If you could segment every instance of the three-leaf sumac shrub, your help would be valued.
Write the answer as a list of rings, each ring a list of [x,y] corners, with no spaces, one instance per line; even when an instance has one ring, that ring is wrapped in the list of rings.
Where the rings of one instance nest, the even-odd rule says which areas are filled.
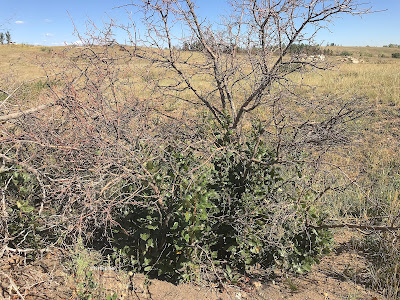
[[[120,195],[125,195],[141,189],[130,204],[121,205],[113,211],[113,216],[119,225],[114,227],[111,241],[113,248],[112,254],[118,264],[172,281],[191,280],[201,275],[201,270],[225,270],[225,277],[232,282],[235,278],[234,274],[244,273],[251,266],[257,265],[266,268],[276,264],[284,268],[299,272],[308,271],[313,263],[317,261],[319,256],[327,252],[331,243],[331,233],[325,230],[318,230],[306,226],[308,221],[320,222],[322,217],[304,201],[299,201],[294,179],[288,180],[283,179],[274,152],[270,151],[262,139],[262,127],[254,126],[253,132],[249,135],[244,143],[236,140],[229,131],[217,137],[211,157],[203,158],[193,152],[170,146],[163,149],[157,157],[146,164],[145,170],[152,175],[141,182],[125,183]]]
[[[0,169],[0,189],[2,196],[2,206],[0,228],[0,238],[8,241],[8,247],[17,249],[30,248],[40,248],[45,246],[52,238],[48,236],[48,232],[44,225],[42,217],[35,211],[35,207],[40,206],[40,200],[41,190],[39,185],[34,176],[19,166],[12,164],[4,164]]]

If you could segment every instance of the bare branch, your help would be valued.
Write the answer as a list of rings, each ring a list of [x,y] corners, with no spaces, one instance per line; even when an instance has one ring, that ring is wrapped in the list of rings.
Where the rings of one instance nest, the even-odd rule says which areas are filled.
[[[56,105],[56,102],[52,103],[51,103],[40,105],[36,107],[28,109],[24,111],[14,113],[6,115],[0,116],[0,122],[3,122],[8,121],[13,119],[17,119],[23,116],[24,116],[38,112],[52,107]]]

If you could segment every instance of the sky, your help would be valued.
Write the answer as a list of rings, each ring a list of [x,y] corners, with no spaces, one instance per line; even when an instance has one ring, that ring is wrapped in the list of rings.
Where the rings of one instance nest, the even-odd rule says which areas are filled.
[[[85,22],[90,19],[101,28],[103,22],[109,22],[111,18],[122,23],[127,22],[127,12],[133,8],[115,8],[131,2],[127,0],[35,0],[13,0],[0,0],[0,32],[9,31],[14,42],[27,44],[52,46],[79,43],[79,39],[74,31],[75,27],[82,35],[86,30]],[[400,45],[400,0],[365,0],[377,12],[360,17],[347,15],[337,19],[330,25],[329,30],[320,31],[315,41],[322,44],[331,43],[346,46],[383,46],[391,43]],[[212,22],[219,20],[219,16],[227,12],[228,8],[225,0],[197,0],[198,14]],[[126,37],[118,34],[117,41],[124,44]]]

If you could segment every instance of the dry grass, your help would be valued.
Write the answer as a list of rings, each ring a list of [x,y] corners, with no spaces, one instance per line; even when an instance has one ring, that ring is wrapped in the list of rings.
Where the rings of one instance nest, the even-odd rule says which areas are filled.
[[[386,105],[400,105],[400,60],[392,59],[380,59],[374,62],[368,62],[357,64],[339,62],[336,68],[327,72],[312,73],[306,76],[303,80],[304,84],[312,85],[317,87],[317,91],[324,94],[335,94],[344,92],[348,95],[352,95],[356,94],[361,96],[365,96],[370,100],[373,105],[385,104]]]
[[[0,45],[0,66],[3,75],[7,74],[8,76],[11,74],[20,81],[26,81],[34,79],[45,75],[44,71],[40,65],[40,59],[45,59],[51,57],[51,53],[48,50],[44,51],[40,49],[46,49],[45,47],[22,45]]]
[[[355,94],[367,96],[374,105],[382,104],[395,105],[400,105],[400,59],[392,59],[390,54],[400,50],[394,48],[372,47],[327,47],[336,53],[340,53],[346,51],[353,53],[353,57],[362,59],[365,62],[358,64],[345,63],[340,62],[341,56],[328,57],[338,65],[333,70],[326,72],[316,72],[308,74],[303,80],[303,83],[317,87],[317,91],[324,94],[337,94],[338,92],[345,91],[349,95]],[[61,61],[59,59],[63,59],[55,54],[61,54],[65,47],[50,47],[19,45],[0,45],[0,67],[3,74],[12,74],[19,81],[28,81],[46,75],[45,70],[46,63]],[[136,89],[139,96],[146,96],[143,93],[145,83],[143,79],[139,80],[136,75],[140,73],[147,74],[148,79],[156,79],[165,74],[161,74],[160,71],[149,69],[148,64],[137,60],[128,65],[131,73],[125,73],[124,75],[133,79],[136,84]],[[198,87],[200,88],[209,83],[201,82],[199,77]],[[296,81],[301,81],[300,77],[292,78]],[[192,59],[196,59],[195,53]],[[379,57],[382,54],[387,57]]]
[[[352,47],[334,46],[331,46],[327,47],[323,47],[324,49],[328,49],[333,51],[335,55],[339,55],[341,53],[345,51],[352,53],[353,58],[354,57],[373,58],[379,58],[383,57],[390,58],[392,54],[393,53],[400,52],[399,48],[377,47]]]

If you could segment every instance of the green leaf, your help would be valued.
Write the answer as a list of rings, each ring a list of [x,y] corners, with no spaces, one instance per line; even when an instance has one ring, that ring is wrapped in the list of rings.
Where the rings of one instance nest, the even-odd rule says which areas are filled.
[[[146,241],[148,242],[146,242],[148,247],[154,248],[154,242],[152,238],[151,238]]]
[[[151,270],[152,268],[152,266],[148,266],[144,268],[144,271],[147,272]]]
[[[226,269],[229,276],[232,272],[232,271],[229,265],[226,265]]]
[[[311,264],[309,263],[307,263],[303,265],[302,268],[303,271],[310,272],[311,270]]]
[[[144,265],[149,266],[151,262],[151,259],[146,257],[144,259]]]
[[[106,299],[109,300],[116,300],[117,298],[117,293],[114,293],[112,296],[108,295],[107,295]]]
[[[149,239],[150,235],[149,233],[142,233],[141,235],[140,233],[140,238],[145,241],[147,241]]]
[[[232,252],[235,253],[236,251],[237,246],[235,245],[230,246],[227,250],[228,252]]]
[[[185,234],[184,238],[186,242],[189,242],[190,238],[189,234]]]
[[[248,258],[245,260],[245,264],[247,265],[251,265],[253,262],[254,261],[250,258]]]
[[[192,215],[191,213],[187,211],[185,214],[185,219],[187,223],[190,219]]]
[[[151,225],[147,225],[146,228],[152,230],[154,230],[158,229],[158,226]]]
[[[34,209],[34,207],[30,206],[23,206],[19,209],[23,212],[28,213],[33,211]]]

